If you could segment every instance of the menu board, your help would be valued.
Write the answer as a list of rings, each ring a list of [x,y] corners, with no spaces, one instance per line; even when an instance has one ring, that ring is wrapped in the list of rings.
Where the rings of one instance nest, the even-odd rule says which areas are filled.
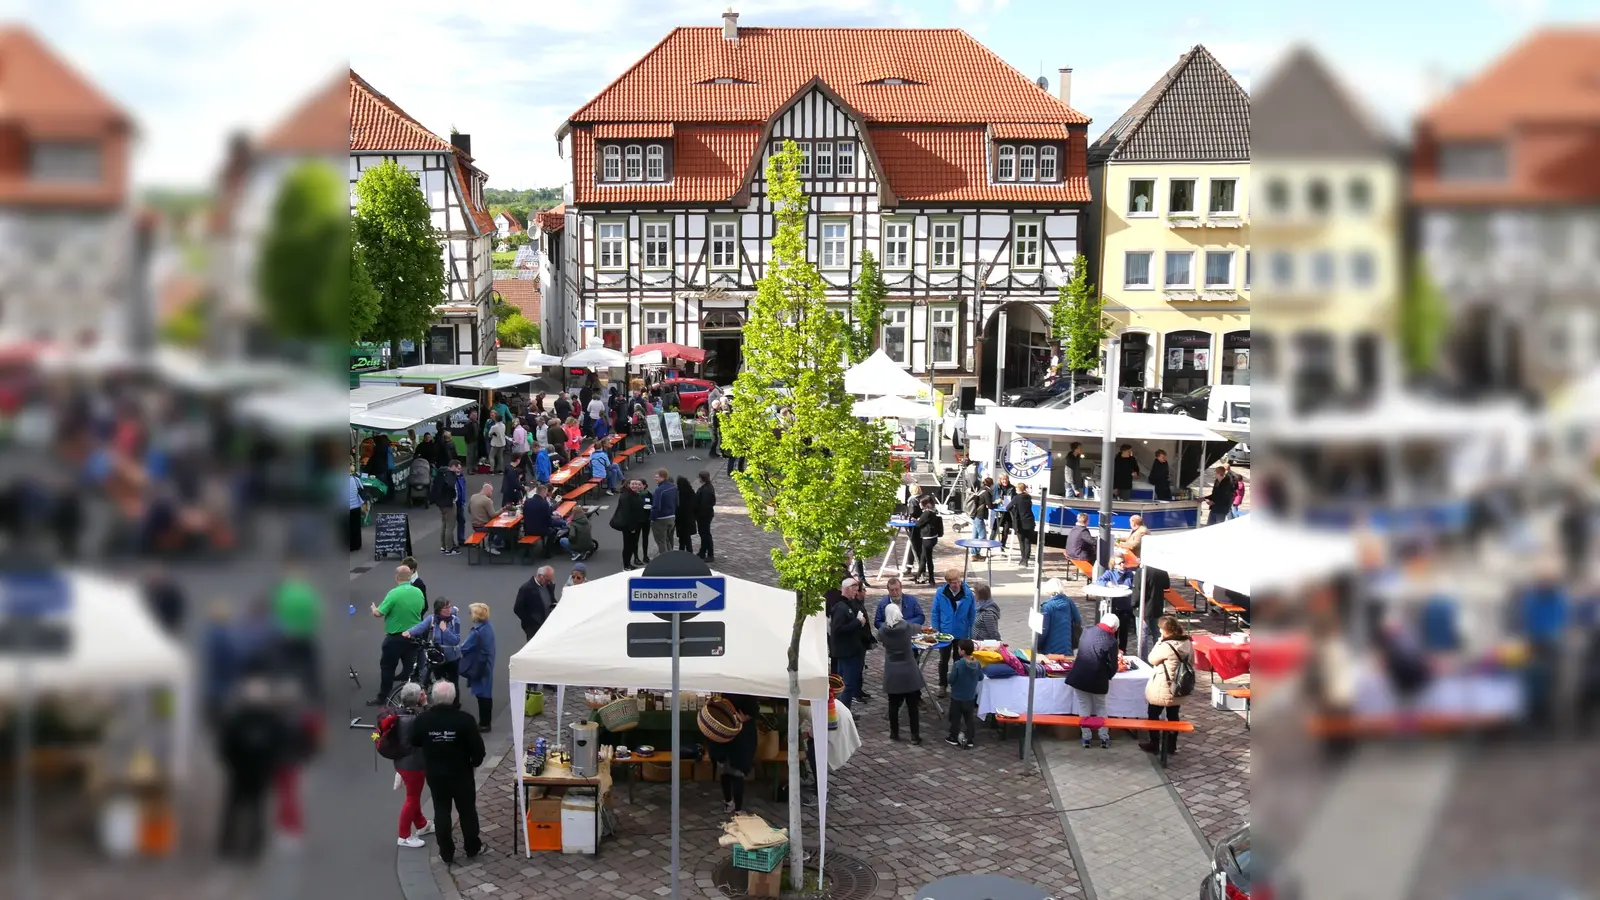
[[[409,519],[405,513],[386,513],[375,516],[374,559],[380,560],[392,555],[402,559],[413,554],[409,530]]]
[[[666,448],[662,427],[659,417],[655,416],[649,416],[645,419],[651,443],[653,448]]]
[[[670,441],[676,438],[679,444],[685,443],[683,436],[683,426],[681,416],[678,412],[668,412],[664,414],[666,434],[670,450]]]

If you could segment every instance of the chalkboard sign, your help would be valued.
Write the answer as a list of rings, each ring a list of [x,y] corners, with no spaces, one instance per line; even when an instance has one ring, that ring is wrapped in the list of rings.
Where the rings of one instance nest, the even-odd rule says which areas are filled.
[[[646,421],[647,429],[651,442],[653,448],[667,449],[663,435],[663,430],[659,417],[655,416],[647,416]]]
[[[674,439],[680,445],[685,444],[681,414],[674,412],[664,413],[665,432],[669,450]]]
[[[375,518],[376,525],[374,541],[374,560],[381,560],[392,554],[402,559],[412,554],[412,548],[408,517],[402,513],[378,514]]]

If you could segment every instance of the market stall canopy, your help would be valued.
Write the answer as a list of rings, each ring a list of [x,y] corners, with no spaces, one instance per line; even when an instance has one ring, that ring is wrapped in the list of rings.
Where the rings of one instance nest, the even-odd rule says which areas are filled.
[[[349,409],[353,413],[379,407],[406,397],[424,395],[422,387],[385,384],[365,384],[349,390]]]
[[[1600,367],[1596,367],[1587,374],[1576,379],[1568,386],[1559,390],[1551,404],[1552,410],[1561,418],[1571,421],[1594,423],[1600,423]]]
[[[135,585],[97,575],[69,571],[62,574],[68,586],[70,606],[64,616],[71,643],[63,655],[39,655],[31,657],[29,681],[43,690],[68,692],[80,689],[125,688],[170,685],[182,692],[187,690],[192,680],[189,660],[182,647],[161,629],[148,610],[141,591]],[[19,683],[19,656],[0,653],[0,680],[14,688]]]
[[[1248,595],[1253,592],[1288,591],[1354,570],[1358,562],[1358,541],[1347,532],[1309,529],[1260,514],[1251,514],[1218,524],[1185,531],[1149,534],[1144,538],[1139,556],[1141,564]]]
[[[351,410],[350,425],[357,428],[379,432],[393,432],[404,431],[421,424],[446,417],[455,411],[477,404],[474,399],[432,395],[423,393],[360,411]]]
[[[651,343],[633,347],[630,356],[637,357],[652,352],[659,351],[664,358],[681,360],[689,362],[700,363],[704,362],[706,358],[706,350],[675,343]]]
[[[1336,410],[1301,418],[1275,418],[1270,428],[1264,420],[1259,429],[1281,442],[1328,444],[1332,443],[1365,444],[1376,442],[1463,438],[1495,431],[1525,435],[1531,426],[1527,415],[1511,403],[1474,404],[1470,405],[1408,393],[1394,392],[1381,398],[1371,406],[1354,410]]]
[[[440,384],[451,383],[467,378],[498,374],[497,366],[434,364],[421,364],[399,368],[360,373],[359,380],[362,384],[405,384],[428,383]]]
[[[854,417],[872,419],[902,419],[921,420],[932,419],[936,417],[933,405],[897,396],[886,396],[855,402],[852,411]]]
[[[154,369],[163,379],[172,385],[199,393],[223,393],[274,387],[303,380],[304,369],[270,361],[241,359],[215,359],[177,348],[161,347],[155,353],[153,359]]]
[[[621,573],[563,589],[561,601],[534,637],[509,659],[510,681],[514,683],[626,687],[644,689],[669,689],[671,685],[671,658],[629,658],[626,629],[629,623],[660,623],[654,615],[628,612],[628,584],[635,573]],[[680,662],[681,690],[736,693],[765,697],[788,697],[787,657],[795,598],[792,592],[726,575],[726,610],[703,613],[693,621],[715,620],[726,623],[727,642],[724,656],[683,658]],[[799,689],[802,698],[827,698],[829,667],[824,616],[818,614],[807,620],[803,628],[799,659]]]
[[[502,390],[529,383],[533,380],[533,375],[503,372],[487,375],[475,376],[455,381],[448,382],[448,387],[472,390]]]
[[[661,365],[665,362],[665,358],[659,350],[653,350],[641,354],[636,352],[630,359],[631,364],[637,366],[648,366]]]
[[[563,362],[562,357],[542,353],[534,349],[528,349],[523,364],[527,368],[550,366],[560,366]]]
[[[344,407],[338,402],[345,397],[346,392],[335,387],[322,385],[303,385],[280,391],[269,391],[254,393],[242,399],[235,408],[240,419],[279,433],[308,434],[336,432],[345,427],[347,418]]]
[[[1047,437],[1099,437],[1105,429],[1105,407],[1102,403],[1093,408],[1083,408],[1081,403],[1065,409],[1051,409],[1008,407],[990,407],[983,413],[1001,428],[1014,433]],[[1152,413],[1139,413],[1118,409],[1113,412],[1113,436],[1118,439],[1197,441],[1229,441],[1227,437],[1213,429],[1210,424],[1184,415]]]
[[[865,360],[845,372],[845,387],[847,392],[854,395],[911,397],[927,400],[931,395],[931,389],[895,362],[880,348]]]
[[[626,356],[619,351],[601,347],[590,347],[567,355],[561,363],[567,367],[596,369],[625,367],[628,361]]]

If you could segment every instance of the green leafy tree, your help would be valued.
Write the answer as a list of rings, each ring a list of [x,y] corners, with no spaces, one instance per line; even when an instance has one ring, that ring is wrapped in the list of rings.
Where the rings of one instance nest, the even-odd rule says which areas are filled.
[[[539,325],[528,320],[519,313],[515,312],[511,315],[497,319],[497,333],[502,347],[521,348],[540,342],[540,330]]]
[[[363,252],[366,270],[380,301],[376,319],[367,336],[373,340],[390,342],[392,366],[399,364],[401,339],[420,340],[435,318],[434,309],[444,299],[446,282],[438,233],[433,227],[427,202],[410,173],[391,160],[365,170],[356,185],[357,203],[352,219],[357,242]]]
[[[1405,368],[1408,375],[1417,377],[1431,373],[1436,366],[1448,323],[1448,308],[1444,295],[1433,281],[1424,263],[1419,259],[1412,269],[1405,292],[1400,300],[1398,331]]]
[[[349,340],[353,343],[366,340],[377,319],[380,300],[367,269],[364,249],[355,239],[355,223],[353,219],[348,223],[350,261],[349,266],[349,321],[348,326]]]
[[[308,161],[297,166],[286,176],[275,201],[267,234],[263,241],[257,272],[259,294],[270,326],[281,337],[300,340],[326,341],[344,336],[350,320],[346,307],[349,288],[350,255],[346,246],[350,233],[346,225],[348,198],[341,177],[324,161]]]
[[[849,357],[852,363],[858,363],[871,355],[882,320],[887,291],[878,263],[870,250],[863,248],[860,261],[860,272],[855,287],[855,295],[852,308],[854,322],[849,335]]]
[[[799,746],[798,659],[803,623],[823,610],[825,592],[836,584],[850,550],[863,557],[884,551],[889,539],[884,525],[892,510],[898,479],[889,471],[888,434],[880,424],[863,422],[851,416],[851,399],[844,390],[843,359],[851,337],[842,316],[826,309],[824,281],[806,258],[807,200],[799,178],[800,153],[793,141],[786,141],[783,150],[768,160],[766,178],[777,224],[771,263],[757,286],[744,332],[743,357],[746,367],[736,380],[734,410],[726,415],[723,440],[729,454],[746,459],[746,469],[733,475],[756,526],[780,536],[780,546],[771,553],[780,586],[795,592],[796,601],[787,664],[789,679],[788,746]],[[798,753],[789,753],[789,839],[798,847],[802,836]],[[791,884],[803,883],[800,854],[791,854]]]
[[[1051,321],[1053,336],[1062,348],[1062,364],[1071,375],[1073,392],[1075,393],[1076,373],[1097,366],[1101,346],[1109,331],[1104,318],[1104,300],[1088,281],[1087,262],[1083,254],[1074,258],[1072,278],[1058,289],[1058,296],[1051,309]]]

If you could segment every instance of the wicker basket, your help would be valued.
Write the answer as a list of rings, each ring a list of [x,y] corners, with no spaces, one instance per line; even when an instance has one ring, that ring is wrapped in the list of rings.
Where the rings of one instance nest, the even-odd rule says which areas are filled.
[[[584,700],[589,709],[596,710],[603,708],[615,699],[614,695],[609,692],[595,691],[589,691],[584,694]]]
[[[731,703],[725,700],[719,699],[710,702],[702,708],[697,718],[699,729],[706,738],[715,743],[728,743],[738,736],[742,728],[737,712]]]
[[[606,730],[612,732],[623,732],[637,727],[640,721],[640,710],[638,700],[630,697],[617,699],[599,709],[599,723]]]

